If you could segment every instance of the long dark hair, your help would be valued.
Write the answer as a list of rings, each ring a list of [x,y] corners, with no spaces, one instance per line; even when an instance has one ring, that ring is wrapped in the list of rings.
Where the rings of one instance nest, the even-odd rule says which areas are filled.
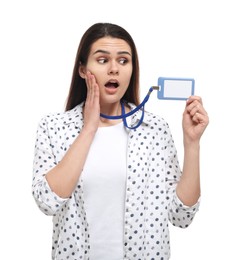
[[[86,100],[87,90],[86,83],[84,79],[79,75],[79,70],[80,64],[86,65],[92,44],[99,39],[108,36],[121,39],[126,41],[129,45],[131,49],[132,53],[132,61],[133,69],[131,78],[130,83],[126,92],[123,97],[123,99],[136,105],[140,104],[139,97],[139,63],[136,46],[131,36],[126,30],[119,26],[114,24],[108,23],[96,23],[89,28],[84,34],[80,41],[77,52],[70,88],[66,104],[65,110],[67,111],[74,108],[77,105]]]

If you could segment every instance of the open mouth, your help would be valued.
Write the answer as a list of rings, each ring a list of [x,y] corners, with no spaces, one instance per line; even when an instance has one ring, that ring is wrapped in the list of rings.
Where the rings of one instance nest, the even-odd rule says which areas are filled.
[[[106,89],[107,88],[118,88],[119,86],[119,85],[118,81],[114,80],[111,80],[109,81],[105,84]]]

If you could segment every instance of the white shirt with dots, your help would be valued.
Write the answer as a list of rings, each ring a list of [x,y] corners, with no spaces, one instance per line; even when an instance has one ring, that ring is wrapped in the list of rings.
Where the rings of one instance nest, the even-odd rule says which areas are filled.
[[[185,206],[176,195],[176,186],[182,173],[180,169],[175,146],[169,127],[165,120],[156,115],[146,112],[143,122],[137,129],[128,131],[126,156],[126,174],[123,216],[120,221],[122,220],[123,234],[123,260],[166,260],[170,258],[169,222],[178,227],[185,228],[190,225],[199,207],[199,201],[192,207]],[[37,131],[37,137],[35,147],[32,188],[34,198],[39,208],[47,215],[53,215],[52,259],[57,260],[91,259],[91,247],[92,243],[91,236],[93,225],[90,230],[89,224],[91,208],[86,208],[85,202],[86,192],[84,179],[82,173],[74,192],[68,199],[61,198],[51,190],[46,180],[45,175],[51,168],[58,164],[72,143],[79,134],[83,126],[82,103],[72,110],[62,113],[46,115],[40,122]],[[141,117],[141,110],[132,116],[131,125],[135,125]],[[110,159],[106,166],[105,173],[114,167],[115,162]],[[129,104],[132,110],[135,105]],[[116,141],[116,135],[111,137]],[[96,162],[96,166],[100,164]]]

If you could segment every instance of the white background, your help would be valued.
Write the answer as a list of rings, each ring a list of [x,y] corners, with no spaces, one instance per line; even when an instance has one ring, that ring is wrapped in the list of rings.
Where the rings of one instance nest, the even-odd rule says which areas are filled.
[[[225,259],[224,246],[224,194],[225,173],[223,165],[225,144],[224,139],[225,128],[224,119],[225,110],[224,99],[225,49],[224,30],[225,20],[223,0],[203,1],[191,0],[187,1],[169,0],[146,1],[116,0],[112,1],[100,0],[89,1],[29,0],[12,1],[6,0],[0,2],[0,101],[1,125],[0,129],[1,173],[1,183],[0,187],[1,209],[0,218],[1,258],[5,260],[11,259],[50,260],[52,223],[50,218],[39,211],[31,195],[32,167],[35,136],[38,122],[47,113],[63,110],[70,83],[76,50],[81,36],[88,27],[96,22],[111,22],[119,24],[130,32],[136,43],[139,53],[141,72],[141,97],[143,98],[151,85],[156,85],[159,76],[176,77],[193,77],[196,82],[196,94],[202,96],[206,108],[210,117],[210,123],[201,141],[202,203],[194,221],[188,229],[183,230],[170,226],[171,234],[172,260],[186,260]],[[156,92],[153,92],[146,109],[164,117],[170,125],[179,154],[181,165],[183,157],[181,119],[185,101],[161,101],[157,99]]]

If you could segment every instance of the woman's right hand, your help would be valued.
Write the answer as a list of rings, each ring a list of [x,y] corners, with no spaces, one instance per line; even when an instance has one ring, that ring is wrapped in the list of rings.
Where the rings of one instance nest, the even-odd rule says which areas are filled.
[[[83,112],[84,114],[84,126],[80,134],[74,141],[67,151],[62,159],[56,166],[49,170],[46,175],[46,179],[52,191],[62,198],[69,198],[74,191],[79,179],[80,175],[83,170],[88,153],[94,137],[99,125],[100,117],[99,87],[94,76],[89,71],[85,77],[86,82],[87,86],[87,96]]]
[[[100,98],[99,87],[93,74],[92,74],[88,71],[85,78],[87,87],[87,96],[84,108],[84,129],[91,131],[96,132],[98,128],[100,119],[100,105],[99,100]]]

